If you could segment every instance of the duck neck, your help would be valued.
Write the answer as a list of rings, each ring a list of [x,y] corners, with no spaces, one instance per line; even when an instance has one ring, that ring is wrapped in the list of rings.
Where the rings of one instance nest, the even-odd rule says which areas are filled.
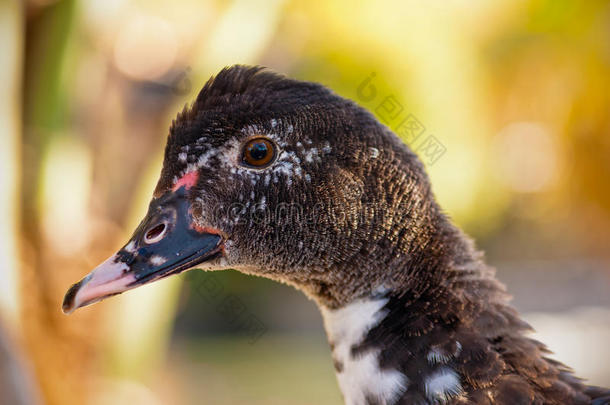
[[[464,238],[461,253],[426,262],[431,265],[441,265],[445,268],[419,268],[415,274],[408,269],[387,272],[392,275],[375,289],[338,307],[320,305],[339,383],[347,404],[385,403],[390,404],[407,399],[406,403],[440,403],[460,394],[467,388],[463,380],[472,372],[464,368],[463,345],[477,348],[490,366],[488,373],[495,373],[494,365],[500,360],[482,349],[493,339],[512,328],[517,333],[527,327],[507,304],[507,298],[502,285],[495,280],[492,269],[485,265],[471,247],[469,241]]]

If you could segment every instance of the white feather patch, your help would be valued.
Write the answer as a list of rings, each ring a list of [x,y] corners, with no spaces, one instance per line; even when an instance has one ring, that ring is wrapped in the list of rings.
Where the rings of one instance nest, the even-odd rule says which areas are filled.
[[[446,402],[453,397],[459,394],[462,390],[458,374],[453,370],[447,367],[443,367],[426,378],[425,383],[425,387],[426,395],[429,400],[443,403]]]
[[[378,299],[361,299],[337,310],[322,309],[326,331],[330,341],[335,344],[333,352],[335,359],[341,363],[343,368],[337,375],[339,385],[347,405],[358,405],[366,403],[366,397],[376,398],[381,404],[392,404],[405,390],[409,381],[405,375],[396,370],[380,370],[379,365],[379,351],[373,350],[358,356],[352,356],[351,347],[361,342],[369,330],[378,324],[388,313],[382,309],[387,301],[386,297]]]

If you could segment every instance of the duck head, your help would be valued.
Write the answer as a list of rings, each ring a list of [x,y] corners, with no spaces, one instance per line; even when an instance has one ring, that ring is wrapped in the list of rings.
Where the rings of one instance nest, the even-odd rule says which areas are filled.
[[[440,257],[434,250],[447,231],[446,221],[435,203],[422,165],[414,154],[390,131],[365,110],[318,84],[289,79],[258,67],[234,66],[223,70],[207,82],[194,103],[180,112],[171,126],[161,175],[147,214],[126,244],[114,255],[69,289],[64,299],[63,310],[68,313],[85,305],[196,266],[206,270],[233,269],[270,278],[296,286],[323,305],[333,308],[376,289],[408,284],[413,290],[428,283],[435,272],[409,277],[423,267],[422,261]],[[392,272],[388,268],[409,270]]]

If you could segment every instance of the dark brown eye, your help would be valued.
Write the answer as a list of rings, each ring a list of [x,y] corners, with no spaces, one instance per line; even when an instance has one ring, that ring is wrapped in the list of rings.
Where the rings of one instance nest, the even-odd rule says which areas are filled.
[[[270,140],[263,138],[256,138],[247,142],[244,148],[243,153],[242,160],[246,165],[254,167],[262,167],[271,163],[275,155],[275,149],[274,145]]]

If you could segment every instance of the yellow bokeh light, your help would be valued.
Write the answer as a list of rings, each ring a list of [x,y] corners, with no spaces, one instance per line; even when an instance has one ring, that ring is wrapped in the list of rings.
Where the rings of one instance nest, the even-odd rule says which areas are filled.
[[[162,18],[151,16],[140,15],[129,20],[120,28],[115,41],[114,54],[114,61],[118,69],[127,76],[137,80],[152,80],[160,77],[172,67],[178,54],[178,38],[172,25]]]
[[[43,216],[43,227],[44,235],[49,244],[59,253],[67,255],[73,254],[84,248],[89,240],[89,221],[88,208],[91,185],[92,167],[91,152],[85,145],[73,138],[60,138],[53,141],[49,148],[44,164],[41,200],[41,212]]]
[[[510,124],[499,132],[496,139],[497,164],[503,180],[511,189],[517,192],[537,192],[546,190],[557,180],[558,162],[558,149],[555,141],[546,127],[538,123],[520,122]]]

